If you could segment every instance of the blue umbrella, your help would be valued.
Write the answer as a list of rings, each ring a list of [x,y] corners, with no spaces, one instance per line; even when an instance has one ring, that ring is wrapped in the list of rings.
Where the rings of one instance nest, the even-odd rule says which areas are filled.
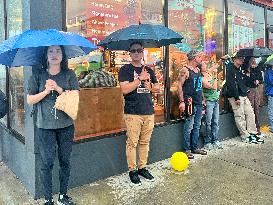
[[[19,35],[10,38],[4,41],[0,45],[0,64],[1,64],[13,67],[14,66],[31,66],[41,64],[41,59],[43,56],[46,47],[56,45],[60,45],[64,46],[66,57],[68,59],[87,54],[98,48],[82,36],[72,33],[68,32],[64,32],[53,29],[49,29],[47,30],[28,30]]]
[[[112,33],[98,44],[106,49],[113,50],[128,50],[131,43],[136,42],[141,42],[145,48],[158,48],[164,46],[181,42],[183,38],[181,35],[166,27],[162,25],[141,24],[137,25],[132,25],[128,27],[118,30]]]

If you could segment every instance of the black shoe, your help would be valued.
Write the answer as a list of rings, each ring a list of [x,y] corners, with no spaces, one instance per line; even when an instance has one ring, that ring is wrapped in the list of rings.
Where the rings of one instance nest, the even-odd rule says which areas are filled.
[[[59,195],[58,202],[57,200],[57,205],[74,205],[77,204],[73,202],[71,197],[70,197],[66,195]]]
[[[141,185],[141,183],[140,179],[138,175],[138,171],[136,170],[131,171],[129,172],[129,176],[130,180],[134,185],[139,186]]]
[[[154,178],[146,168],[141,168],[143,169],[138,169],[138,174],[144,178],[145,180],[150,181],[154,181],[155,179]]]

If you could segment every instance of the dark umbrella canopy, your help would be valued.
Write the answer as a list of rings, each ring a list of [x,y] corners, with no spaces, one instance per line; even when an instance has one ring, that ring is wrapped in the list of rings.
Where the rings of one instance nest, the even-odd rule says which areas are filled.
[[[239,50],[236,54],[236,56],[241,57],[255,57],[268,56],[272,54],[273,54],[273,50],[269,48],[265,47],[246,47],[248,48],[243,48]]]
[[[180,42],[183,38],[181,35],[166,27],[162,25],[141,24],[139,25],[132,25],[128,27],[118,30],[108,36],[98,44],[106,49],[113,50],[128,50],[131,43],[136,42],[140,42],[146,48],[157,48]]]
[[[96,49],[97,47],[82,36],[72,33],[59,31],[54,29],[50,29],[46,30],[30,30],[26,31],[19,35],[10,38],[4,41],[0,45],[0,64],[11,66],[30,66],[34,65],[41,64],[41,60],[47,46],[59,45],[63,46],[65,51],[66,57],[68,59],[87,54]]]

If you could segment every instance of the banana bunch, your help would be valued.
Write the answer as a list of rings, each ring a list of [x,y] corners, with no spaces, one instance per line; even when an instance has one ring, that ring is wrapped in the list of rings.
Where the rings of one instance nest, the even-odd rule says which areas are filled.
[[[92,71],[83,78],[84,79],[79,80],[79,86],[82,88],[90,88],[107,87],[115,87],[117,86],[117,82],[114,76],[111,74],[107,72],[101,70],[99,71]]]

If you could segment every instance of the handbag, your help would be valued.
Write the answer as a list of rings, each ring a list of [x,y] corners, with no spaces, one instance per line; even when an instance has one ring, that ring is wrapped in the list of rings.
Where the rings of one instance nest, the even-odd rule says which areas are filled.
[[[181,119],[185,119],[193,115],[193,104],[192,97],[186,97],[185,99],[184,97],[185,108],[184,112],[181,112],[180,117],[181,115]]]
[[[77,118],[78,109],[79,105],[79,92],[77,91],[66,91],[57,97],[55,104],[55,108],[64,112],[70,117],[74,120],[78,119]]]

